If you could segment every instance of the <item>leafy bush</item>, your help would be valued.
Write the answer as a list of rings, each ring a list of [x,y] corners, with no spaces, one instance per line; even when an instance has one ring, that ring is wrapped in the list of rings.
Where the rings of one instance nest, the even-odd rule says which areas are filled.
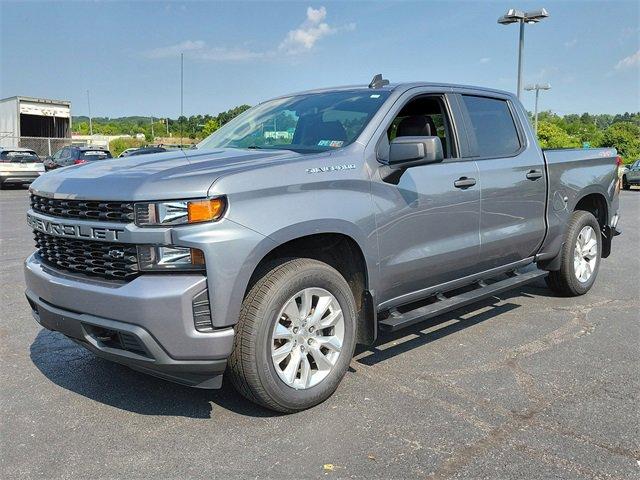
[[[570,135],[559,126],[546,120],[541,120],[538,125],[538,138],[541,148],[571,148],[580,146],[580,140]]]
[[[625,163],[630,163],[640,158],[640,126],[630,122],[620,122],[610,125],[604,132],[602,146],[611,147],[615,147],[620,155],[624,158]]]
[[[134,138],[130,138],[125,137],[112,140],[109,144],[109,149],[114,157],[118,156],[125,150],[129,148],[138,148],[143,146],[145,142]]]

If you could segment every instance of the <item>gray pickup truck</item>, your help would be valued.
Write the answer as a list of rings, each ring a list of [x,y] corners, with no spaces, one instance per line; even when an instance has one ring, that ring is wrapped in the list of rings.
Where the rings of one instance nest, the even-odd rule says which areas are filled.
[[[293,412],[314,406],[331,396],[348,369],[356,344],[372,344],[381,331],[394,331],[546,276],[550,289],[564,296],[582,295],[590,289],[617,233],[619,181],[615,149],[540,150],[522,105],[512,94],[483,88],[429,83],[390,84],[377,75],[368,86],[333,88],[280,97],[255,106],[202,141],[196,149],[109,160],[59,169],[37,179],[32,185],[28,224],[33,230],[37,250],[25,261],[26,295],[36,320],[45,328],[60,332],[99,356],[165,379],[202,388],[220,388],[224,371],[238,390],[249,399],[276,411]]]

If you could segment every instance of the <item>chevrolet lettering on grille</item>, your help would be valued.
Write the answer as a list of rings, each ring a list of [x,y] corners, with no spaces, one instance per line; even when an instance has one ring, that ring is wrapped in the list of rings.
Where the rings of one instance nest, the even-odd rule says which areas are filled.
[[[43,219],[27,214],[27,223],[35,230],[51,235],[64,237],[84,239],[103,240],[110,241],[119,240],[119,236],[124,232],[125,229],[105,227],[98,227],[82,225],[77,225],[52,221]]]

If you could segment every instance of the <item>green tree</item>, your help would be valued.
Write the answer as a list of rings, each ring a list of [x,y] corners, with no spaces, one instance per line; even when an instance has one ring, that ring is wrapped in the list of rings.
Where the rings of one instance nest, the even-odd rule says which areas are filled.
[[[220,125],[221,126],[228,122],[237,116],[252,107],[245,104],[218,114],[217,118]]]
[[[608,127],[604,132],[601,145],[607,147],[615,147],[627,164],[640,158],[640,125],[630,122],[617,122]]]
[[[88,122],[80,122],[73,124],[73,131],[78,134],[81,135],[89,135],[89,126]]]
[[[202,132],[203,136],[206,137],[213,133],[214,132],[219,128],[219,124],[217,119],[215,118],[209,118],[204,125]]]
[[[130,138],[125,137],[121,138],[117,138],[109,142],[109,149],[112,155],[115,157],[119,156],[122,152],[128,148],[138,148],[143,146],[144,142],[134,138]]]
[[[549,120],[543,120],[538,122],[538,138],[541,148],[570,148],[579,147],[581,144],[578,139],[568,134],[566,131],[556,124]]]

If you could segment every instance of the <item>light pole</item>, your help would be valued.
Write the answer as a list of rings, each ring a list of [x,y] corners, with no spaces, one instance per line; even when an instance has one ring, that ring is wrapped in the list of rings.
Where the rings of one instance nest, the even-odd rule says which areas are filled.
[[[180,143],[182,146],[183,140],[183,88],[184,84],[183,80],[184,60],[184,55],[182,52],[180,55]]]
[[[519,23],[519,43],[518,66],[517,95],[519,99],[522,91],[523,48],[524,50],[524,27],[525,23],[533,24],[549,16],[548,12],[543,8],[538,10],[527,12],[515,9],[509,9],[506,14],[502,16],[498,19],[498,24],[507,25],[514,23]]]
[[[551,85],[549,83],[539,84],[536,83],[535,85],[530,85],[525,87],[525,90],[530,91],[535,90],[536,94],[535,93],[534,127],[534,131],[537,135],[538,121],[538,108],[539,90],[547,90],[551,89]]]
[[[90,99],[90,93],[88,89],[87,92],[88,111],[89,119],[90,139],[90,143],[92,143],[92,138],[93,134],[92,123],[91,106]]]

